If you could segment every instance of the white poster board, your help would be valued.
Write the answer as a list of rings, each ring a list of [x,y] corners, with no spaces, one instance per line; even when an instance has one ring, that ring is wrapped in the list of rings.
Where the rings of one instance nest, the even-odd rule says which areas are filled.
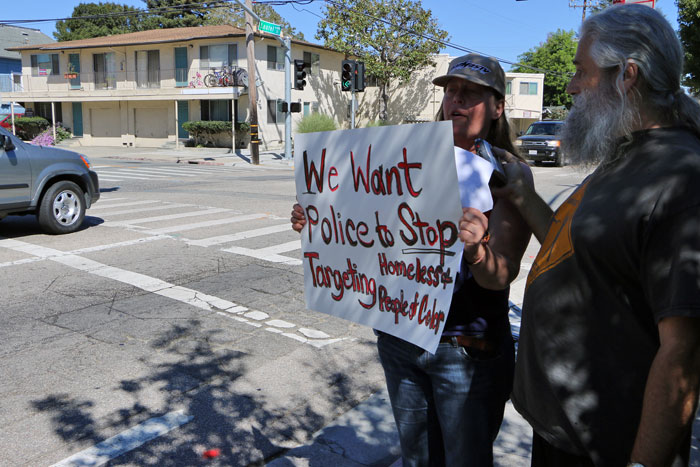
[[[303,134],[295,135],[295,174],[298,202],[305,210],[307,224],[301,234],[306,301],[308,308],[372,327],[410,342],[432,353],[437,349],[450,305],[455,277],[459,269],[463,244],[458,237],[458,225],[466,192],[483,193],[490,172],[481,174],[469,166],[466,171],[475,190],[459,190],[455,160],[465,159],[453,147],[451,122],[430,123]]]

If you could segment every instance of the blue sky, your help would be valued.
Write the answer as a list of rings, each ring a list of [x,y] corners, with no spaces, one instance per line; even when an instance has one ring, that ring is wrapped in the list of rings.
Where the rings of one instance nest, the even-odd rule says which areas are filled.
[[[518,55],[545,41],[548,33],[558,29],[577,30],[581,21],[582,12],[580,8],[569,8],[569,0],[422,0],[423,7],[431,10],[441,27],[449,32],[452,43],[505,60],[515,62]],[[69,17],[74,7],[82,0],[3,0],[2,19],[39,19]],[[307,5],[288,5],[274,7],[282,16],[305,34],[306,40],[316,42],[315,35],[322,10],[323,0],[317,0]],[[657,0],[656,6],[671,23],[677,30],[677,9],[674,0]],[[41,30],[51,37],[54,30],[54,22],[43,22],[24,25]],[[111,0],[141,8],[146,4],[139,0]],[[442,51],[453,55],[462,55],[458,50],[448,48]],[[504,63],[504,67],[507,71],[511,67]]]

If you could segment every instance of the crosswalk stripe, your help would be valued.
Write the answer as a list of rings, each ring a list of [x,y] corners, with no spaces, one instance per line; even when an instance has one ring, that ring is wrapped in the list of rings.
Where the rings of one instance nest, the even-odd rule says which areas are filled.
[[[131,175],[124,175],[120,173],[108,172],[98,172],[98,176],[102,179],[102,173],[106,174],[106,177],[119,177],[124,179],[143,180],[149,180],[152,178],[144,177],[138,177]]]
[[[182,218],[200,216],[225,212],[230,212],[230,210],[225,208],[212,208],[203,210],[167,215],[158,216],[126,220],[122,221],[108,221],[102,225],[111,227],[136,225],[141,224],[160,221],[177,219]]]
[[[118,207],[122,207],[139,205],[157,203],[162,202],[158,200],[143,200],[141,201],[135,201],[122,203],[112,204],[105,206],[101,204],[97,204],[90,210],[98,210],[111,208]]]
[[[110,211],[106,213],[100,211],[101,215],[113,216],[125,214],[131,214],[143,212],[172,209],[176,208],[185,207],[192,207],[192,205],[184,204],[173,203],[171,204],[166,204],[158,206],[142,208],[121,210],[112,212]]]
[[[122,174],[126,173],[127,175],[134,174],[146,176],[154,178],[168,178],[168,176],[166,175],[159,175],[161,174],[156,175],[149,173],[151,172],[147,170],[125,169],[118,169],[118,174]]]
[[[184,231],[213,226],[239,222],[270,217],[266,214],[253,214],[249,215],[243,215],[230,218],[221,219],[197,223],[174,226],[159,229],[145,230],[144,232],[151,234],[159,234]]]
[[[266,248],[258,249],[252,249],[240,247],[232,247],[220,250],[223,251],[277,263],[282,263],[292,265],[301,265],[302,261],[298,259],[287,257],[278,253],[293,251],[301,248],[301,239]]]
[[[256,229],[243,232],[196,240],[186,240],[187,243],[193,245],[206,247],[245,239],[287,231],[291,231],[291,227],[289,223],[285,223],[283,224]]]
[[[196,177],[196,174],[189,173],[185,173],[185,169],[175,169],[147,168],[143,168],[143,172],[149,172],[161,173],[170,175],[174,175],[186,177]]]

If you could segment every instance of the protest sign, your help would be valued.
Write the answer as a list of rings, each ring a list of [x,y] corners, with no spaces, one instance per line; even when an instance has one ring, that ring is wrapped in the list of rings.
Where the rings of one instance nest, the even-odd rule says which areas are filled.
[[[455,278],[461,259],[462,244],[458,237],[458,222],[462,213],[456,171],[451,122],[432,123],[303,134],[295,134],[295,175],[298,201],[305,211],[307,223],[301,234],[306,300],[310,309],[338,316],[394,335],[432,352],[436,350],[449,308]]]

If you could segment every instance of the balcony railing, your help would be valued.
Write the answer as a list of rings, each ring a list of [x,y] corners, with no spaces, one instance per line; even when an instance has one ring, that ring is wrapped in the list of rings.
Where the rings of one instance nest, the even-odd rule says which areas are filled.
[[[22,77],[20,74],[10,73],[12,74],[0,74],[0,92],[23,92]]]
[[[0,75],[0,91],[7,92],[65,92],[115,90],[133,90],[158,88],[162,90],[173,89],[185,87],[192,88],[206,88],[228,86],[239,87],[241,92],[247,85],[247,71],[243,68],[234,67],[223,72],[220,67],[211,68],[166,69],[143,71],[103,72],[80,72],[77,77],[73,78],[62,72],[58,74],[46,76],[16,75],[12,78],[8,75]]]

